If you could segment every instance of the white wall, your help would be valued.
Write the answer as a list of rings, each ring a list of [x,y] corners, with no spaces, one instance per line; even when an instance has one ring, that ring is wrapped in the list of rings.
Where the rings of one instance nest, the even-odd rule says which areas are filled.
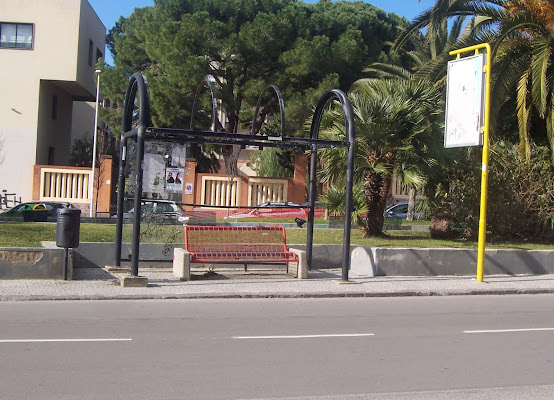
[[[95,107],[95,102],[84,102],[80,101],[73,103],[72,120],[72,128],[71,130],[72,136],[71,140],[86,138],[92,139],[92,133],[94,129]]]
[[[96,60],[96,48],[105,53],[105,28],[86,0],[0,0],[0,22],[6,22],[34,24],[33,37],[33,49],[22,49],[0,48],[0,137],[4,140],[2,148],[4,157],[0,167],[0,190],[5,189],[22,197],[23,201],[30,201],[32,197],[33,165],[48,162],[48,147],[55,147],[55,164],[65,165],[69,156],[72,113],[72,101],[76,98],[94,99],[95,93],[94,65],[88,66],[88,48],[90,39],[94,41],[93,64]],[[58,97],[58,114],[55,122],[51,117],[51,98],[55,93]]]

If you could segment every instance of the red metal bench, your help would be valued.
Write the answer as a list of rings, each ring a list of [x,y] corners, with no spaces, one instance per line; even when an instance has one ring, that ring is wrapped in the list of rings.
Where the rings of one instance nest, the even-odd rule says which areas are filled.
[[[225,226],[184,226],[185,244],[185,249],[190,255],[190,263],[207,263],[244,264],[246,272],[248,264],[273,264],[295,262],[299,261],[297,254],[287,249],[285,228],[278,226],[255,226],[247,227]]]
[[[308,279],[306,252],[302,250],[287,248],[285,231],[283,227],[277,226],[263,226],[248,227],[222,226],[184,226],[185,240],[185,248],[174,247],[173,275],[181,280],[190,280],[190,267],[191,263],[224,264],[244,264],[246,270],[248,264],[287,264],[287,274],[300,279]]]

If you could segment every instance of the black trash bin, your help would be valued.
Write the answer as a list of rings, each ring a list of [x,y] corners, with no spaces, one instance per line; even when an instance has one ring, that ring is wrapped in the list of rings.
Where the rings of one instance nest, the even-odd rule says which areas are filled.
[[[63,279],[67,281],[68,271],[68,248],[75,248],[79,246],[80,218],[81,210],[79,209],[62,208],[56,210],[57,216],[56,246],[65,248]]]
[[[58,247],[71,248],[75,248],[79,247],[80,219],[81,209],[62,208],[57,210],[57,221],[56,240],[56,244]]]

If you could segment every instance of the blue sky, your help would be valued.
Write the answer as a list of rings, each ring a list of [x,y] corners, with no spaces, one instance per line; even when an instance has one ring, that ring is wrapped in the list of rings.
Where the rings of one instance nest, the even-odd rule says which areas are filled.
[[[107,30],[111,29],[120,16],[126,17],[132,13],[134,9],[153,5],[154,0],[89,0],[89,2],[105,26]],[[363,0],[388,12],[392,12],[405,17],[410,20],[417,16],[423,11],[429,8],[434,4],[435,0]],[[113,61],[109,52],[106,48],[106,62],[113,65]],[[318,0],[309,0],[306,2],[314,2]]]

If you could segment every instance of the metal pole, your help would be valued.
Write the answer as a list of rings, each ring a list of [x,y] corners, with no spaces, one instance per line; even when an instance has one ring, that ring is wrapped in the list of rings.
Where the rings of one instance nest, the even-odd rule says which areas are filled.
[[[317,147],[313,144],[310,158],[309,191],[309,196],[308,200],[309,204],[308,216],[307,233],[306,258],[309,272],[312,270],[313,244],[314,217],[315,199],[317,192],[316,169],[317,171]]]
[[[346,180],[345,213],[343,244],[342,267],[342,281],[348,281],[348,274],[350,266],[350,251],[351,229],[353,176],[355,138],[353,112],[352,107],[346,94],[342,90],[334,89],[324,94],[319,101],[315,111],[311,126],[311,131],[310,135],[311,139],[317,139],[322,117],[327,103],[333,100],[338,100],[341,104],[345,118],[346,138],[349,144]],[[313,209],[315,202],[315,194],[317,190],[315,184],[316,170],[316,152],[312,149],[312,155],[310,177],[310,203],[312,216],[308,221],[308,231],[306,253],[308,265],[311,268],[311,259],[313,240]]]
[[[151,122],[149,92],[146,79],[141,73],[135,73],[131,78],[128,88],[125,103],[125,110],[123,120],[123,126],[130,130],[132,123],[132,118],[135,98],[138,92],[139,109],[138,116],[138,123],[136,139],[136,144],[137,150],[135,166],[136,170],[135,179],[136,188],[134,202],[134,213],[132,246],[131,273],[132,276],[138,276],[138,267],[140,246],[140,235],[142,188],[144,148],[144,135]]]
[[[93,217],[94,190],[95,171],[96,161],[97,136],[98,122],[99,95],[100,80],[101,70],[97,69],[95,72],[97,76],[96,98],[95,109],[95,121],[93,135],[93,143],[92,166],[91,180],[89,184],[90,208],[89,217]]]
[[[137,147],[136,162],[135,166],[136,170],[134,209],[133,233],[132,244],[131,271],[131,275],[138,276],[138,269],[140,238],[140,228],[142,212],[141,211],[142,189],[143,169],[142,164],[144,153],[144,136],[139,127],[139,132],[137,135],[136,145]]]
[[[482,162],[481,198],[479,230],[478,253],[477,273],[476,280],[483,283],[484,275],[485,247],[486,239],[486,220],[487,198],[488,174],[489,152],[489,128],[490,94],[490,81],[491,55],[490,48],[487,43],[486,50],[486,65],[484,68],[486,76],[485,91],[485,101],[484,122],[483,139]]]
[[[118,181],[117,205],[116,222],[115,251],[115,255],[114,266],[119,267],[121,263],[122,231],[123,227],[123,207],[125,188],[126,163],[127,143],[127,139],[123,135],[121,138],[121,144],[120,161]]]
[[[476,280],[483,283],[484,275],[485,249],[486,239],[486,218],[487,198],[488,176],[489,148],[490,104],[490,88],[491,66],[491,49],[489,43],[484,43],[453,51],[448,54],[455,55],[459,58],[461,53],[474,51],[477,56],[479,49],[485,49],[486,55],[486,64],[483,68],[485,75],[484,121],[483,130],[482,168],[481,183],[480,213],[479,224],[478,247]]]
[[[68,276],[68,247],[64,248],[64,265],[63,276],[63,280],[67,280]]]
[[[344,93],[340,93],[340,99],[342,104],[345,117],[345,122],[347,138],[349,144],[347,164],[346,184],[345,207],[345,213],[342,262],[342,281],[348,281],[348,277],[351,261],[350,251],[351,231],[351,220],[353,205],[353,176],[355,152],[355,137],[353,111],[350,103],[347,97]]]

